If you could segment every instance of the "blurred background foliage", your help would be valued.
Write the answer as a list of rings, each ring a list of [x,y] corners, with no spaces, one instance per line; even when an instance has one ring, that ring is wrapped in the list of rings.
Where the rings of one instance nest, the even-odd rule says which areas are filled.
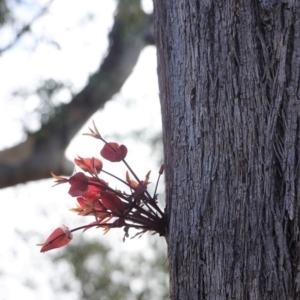
[[[147,250],[147,256],[140,252],[136,254],[124,254],[120,256],[109,247],[98,241],[89,241],[82,237],[75,242],[71,244],[60,255],[53,255],[52,259],[55,264],[60,263],[64,264],[68,261],[68,268],[73,277],[63,278],[60,279],[59,284],[53,283],[57,290],[67,292],[71,291],[76,285],[78,292],[78,300],[93,300],[126,299],[130,300],[163,299],[168,299],[167,280],[167,266],[166,248],[157,237],[148,241],[151,248]]]

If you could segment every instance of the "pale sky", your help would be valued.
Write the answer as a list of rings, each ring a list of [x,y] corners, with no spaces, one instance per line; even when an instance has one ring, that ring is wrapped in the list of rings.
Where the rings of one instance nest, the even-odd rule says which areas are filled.
[[[0,58],[0,99],[1,103],[0,118],[0,148],[8,147],[20,141],[24,136],[22,128],[25,114],[28,122],[25,126],[38,127],[38,121],[33,112],[39,104],[39,99],[33,96],[26,100],[10,98],[11,92],[20,87],[33,89],[39,81],[51,77],[57,80],[70,81],[77,92],[86,84],[89,75],[95,71],[106,52],[108,31],[111,25],[115,2],[111,0],[100,1],[96,0],[75,1],[67,0],[53,1],[50,13],[40,19],[33,27],[33,36],[27,35],[12,49],[3,54]],[[48,253],[40,254],[36,243],[43,242],[54,229],[63,224],[73,227],[88,223],[93,220],[82,219],[67,210],[75,206],[75,200],[67,194],[68,185],[52,188],[53,180],[43,180],[0,190],[1,207],[0,214],[0,235],[2,240],[0,251],[0,300],[29,299],[38,299],[49,300],[58,299],[49,283],[49,277],[55,276],[55,268],[47,258]],[[142,178],[150,170],[152,170],[151,181],[155,183],[157,174],[157,158],[151,157],[151,148],[130,138],[130,131],[146,128],[154,132],[160,132],[161,121],[156,72],[156,55],[154,47],[147,47],[143,52],[133,73],[117,96],[91,118],[72,142],[67,151],[68,158],[73,159],[77,154],[83,157],[98,156],[102,145],[97,141],[80,134],[86,132],[94,119],[102,135],[109,137],[117,134],[124,139],[116,142],[125,143],[129,150],[127,160]],[[123,233],[108,233],[105,237],[100,230],[88,230],[85,235],[98,238],[110,244],[117,244],[120,251],[134,252],[144,248],[147,238],[122,242]],[[37,1],[32,1],[28,7],[18,11],[20,18],[30,20]],[[11,29],[0,31],[0,47],[11,39]],[[105,168],[124,176],[125,169],[105,162]],[[93,22],[88,22],[86,18],[87,14],[95,14]],[[68,93],[60,94],[60,100],[68,101]],[[61,47],[60,51],[53,45],[52,40],[57,41]],[[45,41],[41,43],[36,42],[42,35]],[[149,1],[145,1],[145,6],[150,10]],[[82,233],[74,233],[74,239]],[[67,299],[75,299],[70,295]]]

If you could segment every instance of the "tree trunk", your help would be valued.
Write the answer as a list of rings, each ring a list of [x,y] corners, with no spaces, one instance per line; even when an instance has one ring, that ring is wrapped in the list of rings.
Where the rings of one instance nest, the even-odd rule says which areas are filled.
[[[300,142],[299,117],[300,111],[299,73],[300,67],[300,1],[260,0],[247,1],[239,0],[218,1],[204,0],[154,0],[155,29],[158,58],[158,71],[163,124],[163,135],[166,177],[167,211],[169,218],[169,247],[171,299],[300,299],[300,277],[299,216],[300,194],[299,156]]]

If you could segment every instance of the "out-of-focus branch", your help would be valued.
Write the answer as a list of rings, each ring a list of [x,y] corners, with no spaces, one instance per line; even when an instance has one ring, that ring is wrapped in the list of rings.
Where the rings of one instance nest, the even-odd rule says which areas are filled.
[[[108,54],[99,69],[90,79],[86,87],[74,97],[72,101],[68,104],[60,106],[59,111],[48,123],[43,125],[41,129],[37,132],[28,136],[26,141],[12,148],[0,152],[0,188],[11,186],[29,181],[50,177],[50,171],[59,174],[70,174],[73,170],[73,164],[67,160],[64,155],[65,150],[71,140],[85,122],[115,94],[119,92],[122,86],[131,73],[137,61],[141,51],[149,42],[149,37],[145,37],[149,31],[149,16],[140,9],[140,0],[122,0],[119,3],[112,30],[109,35],[110,43]]]
[[[2,48],[0,48],[0,56],[4,52],[8,50],[13,47],[20,38],[21,37],[27,32],[29,32],[31,27],[34,23],[37,20],[45,14],[48,10],[51,4],[54,0],[50,0],[32,20],[27,24],[22,27],[17,33],[13,40],[9,44]]]

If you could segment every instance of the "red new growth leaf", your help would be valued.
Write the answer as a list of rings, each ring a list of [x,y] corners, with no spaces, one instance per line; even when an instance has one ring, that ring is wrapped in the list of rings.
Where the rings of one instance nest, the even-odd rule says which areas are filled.
[[[91,215],[98,216],[98,214],[101,219],[110,215],[110,213],[106,213],[106,209],[107,210],[99,200],[97,196],[93,193],[87,192],[85,192],[82,196],[77,198],[77,201],[79,205],[75,208],[71,209],[71,211],[76,212],[80,215],[84,216]]]
[[[74,197],[76,197],[82,195],[82,193],[86,191],[88,187],[88,178],[82,172],[78,172],[80,173],[77,173],[71,177],[70,176],[69,182],[71,186],[69,190],[69,194]]]
[[[38,246],[42,246],[40,252],[45,252],[53,249],[62,247],[69,243],[71,241],[72,237],[72,235],[68,227],[64,225],[61,226],[53,231],[52,233],[43,244],[38,244]]]
[[[130,179],[130,177],[128,171],[126,171],[126,180],[129,185],[133,190],[137,191],[145,187],[149,184],[149,179],[150,171],[146,174],[146,178],[143,182],[143,180],[139,183],[135,181]]]
[[[100,152],[101,156],[106,159],[112,162],[118,162],[122,160],[126,157],[127,153],[127,147],[124,145],[120,145],[116,143],[112,142],[108,143],[106,143]]]
[[[111,225],[109,224],[105,224],[113,217],[111,216],[107,216],[107,217],[97,220],[85,226],[84,230],[83,228],[83,232],[84,232],[89,229],[93,227],[95,227],[96,224],[97,225],[99,226],[96,226],[96,228],[103,227],[101,228],[106,228],[106,227]]]
[[[82,169],[83,171],[88,172],[91,174],[95,174],[95,170],[98,175],[102,169],[103,165],[102,161],[100,159],[94,158],[83,158],[79,157],[74,159],[74,163]]]
[[[88,178],[88,186],[87,190],[92,193],[98,194],[102,191],[105,191],[107,186],[108,186],[108,183],[103,180],[99,178],[97,179],[89,177]]]
[[[125,209],[124,204],[121,200],[121,199],[111,192],[104,191],[106,192],[101,192],[101,201],[104,206],[111,211],[114,215],[118,216],[122,216],[124,213]]]
[[[51,173],[52,177],[54,177],[56,179],[55,182],[56,184],[54,186],[64,183],[68,182],[68,179],[60,176],[55,175],[52,171]]]
[[[67,178],[52,174],[55,179],[55,185],[68,182],[70,184],[69,193],[72,197],[77,197],[77,206],[71,210],[81,216],[94,216],[94,222],[74,228],[71,230],[64,225],[54,230],[44,243],[39,245],[41,248],[40,252],[44,252],[64,246],[70,242],[72,238],[72,232],[81,230],[85,231],[90,228],[103,228],[105,234],[112,228],[125,227],[125,237],[128,237],[128,232],[129,228],[141,229],[137,236],[141,235],[147,231],[152,231],[166,237],[167,231],[167,221],[164,214],[157,204],[157,196],[156,192],[160,176],[163,172],[163,166],[159,169],[159,174],[153,196],[146,190],[150,179],[150,170],[146,175],[144,180],[140,180],[125,159],[128,151],[126,146],[113,142],[108,142],[102,137],[94,124],[94,129],[90,129],[90,133],[86,134],[102,141],[104,145],[100,153],[103,158],[112,162],[118,162],[122,161],[128,170],[126,173],[126,181],[105,170],[102,170],[103,165],[102,160],[95,158],[83,158],[79,156],[74,159],[74,164],[83,170]],[[129,193],[119,190],[110,188],[109,183],[98,177],[100,172],[107,174],[118,180],[129,188]],[[129,174],[133,174],[134,180],[130,178]]]

